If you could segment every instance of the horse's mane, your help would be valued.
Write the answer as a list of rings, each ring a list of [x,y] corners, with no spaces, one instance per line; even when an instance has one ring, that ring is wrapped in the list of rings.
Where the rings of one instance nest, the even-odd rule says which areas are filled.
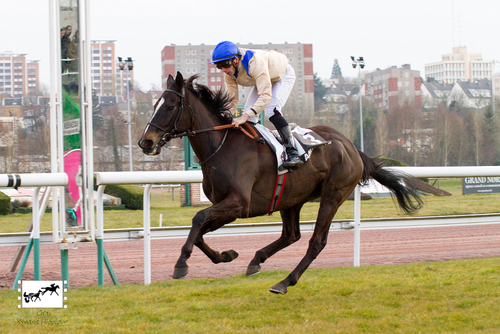
[[[205,106],[209,110],[216,115],[226,124],[230,124],[232,121],[232,116],[230,111],[232,106],[231,101],[229,95],[221,90],[214,92],[210,90],[207,86],[193,82],[200,76],[194,75],[187,79],[186,86],[190,92],[192,92]]]

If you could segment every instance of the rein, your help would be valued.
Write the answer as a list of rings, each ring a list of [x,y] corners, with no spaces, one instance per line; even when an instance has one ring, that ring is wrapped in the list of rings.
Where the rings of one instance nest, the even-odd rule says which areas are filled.
[[[192,122],[196,115],[192,107],[186,100],[183,94],[171,89],[167,89],[166,92],[172,92],[180,97],[180,102],[179,111],[176,116],[174,123],[171,128],[167,130],[149,121],[148,125],[152,126],[164,132],[163,136],[157,145],[162,146],[169,140],[175,138],[181,138],[186,136],[190,137],[201,133],[226,129],[226,132],[221,142],[218,147],[212,155],[200,164],[207,162],[210,159],[221,149],[225,142],[229,128],[234,128],[235,124],[222,125],[193,131],[189,129],[187,131],[180,133],[175,133],[176,130],[184,111],[184,103],[188,106],[191,114]],[[247,123],[243,123],[239,128],[244,134],[253,139],[257,139],[259,143],[264,144],[265,140],[259,137],[259,135],[251,125]]]

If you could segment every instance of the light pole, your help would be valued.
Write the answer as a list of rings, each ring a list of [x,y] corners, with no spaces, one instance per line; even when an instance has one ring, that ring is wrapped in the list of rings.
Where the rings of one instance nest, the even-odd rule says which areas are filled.
[[[130,72],[133,68],[133,61],[131,57],[129,57],[125,60],[122,59],[122,57],[118,57],[119,67],[122,72],[126,68],[126,78],[127,98],[128,120],[127,125],[128,123],[128,130],[129,152],[129,170],[133,172],[132,144],[131,135],[131,127],[130,104],[129,87],[130,83]],[[122,81],[123,84],[123,79]],[[123,78],[123,74],[122,77]]]
[[[362,102],[361,90],[362,90],[360,71],[364,68],[365,65],[363,57],[361,56],[357,58],[356,60],[354,56],[351,56],[352,64],[353,68],[355,68],[359,65],[358,69],[359,91],[359,100],[360,108],[359,106],[360,118],[360,150],[364,152],[363,127],[363,121]]]

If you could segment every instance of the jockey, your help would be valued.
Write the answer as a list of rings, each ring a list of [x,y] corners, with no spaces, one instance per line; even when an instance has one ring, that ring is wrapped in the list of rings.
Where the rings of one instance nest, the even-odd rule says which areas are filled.
[[[278,131],[286,149],[288,159],[280,166],[280,170],[299,167],[303,164],[294,145],[294,139],[290,128],[281,111],[295,83],[295,73],[286,56],[275,51],[240,49],[233,43],[228,41],[223,41],[218,44],[213,51],[211,63],[215,64],[217,68],[223,71],[227,92],[233,104],[231,111],[234,115],[239,98],[238,91],[238,85],[252,87],[246,102],[243,115],[232,120],[236,127],[248,121],[257,123],[260,112],[265,111],[265,115]]]

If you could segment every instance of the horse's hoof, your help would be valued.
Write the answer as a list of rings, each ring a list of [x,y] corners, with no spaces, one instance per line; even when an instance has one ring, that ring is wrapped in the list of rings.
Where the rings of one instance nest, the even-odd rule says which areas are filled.
[[[181,279],[188,275],[188,267],[184,267],[178,268],[176,267],[174,270],[173,276],[172,274],[173,279]]]
[[[245,276],[252,276],[257,274],[260,273],[261,269],[261,266],[259,265],[249,265],[247,268],[247,270]]]
[[[225,251],[221,253],[222,262],[230,262],[237,258],[239,254],[236,251],[232,250],[228,250],[230,251]]]
[[[287,293],[287,288],[288,287],[284,286],[281,282],[276,284],[268,290],[271,292],[277,294],[283,294],[283,295]]]

